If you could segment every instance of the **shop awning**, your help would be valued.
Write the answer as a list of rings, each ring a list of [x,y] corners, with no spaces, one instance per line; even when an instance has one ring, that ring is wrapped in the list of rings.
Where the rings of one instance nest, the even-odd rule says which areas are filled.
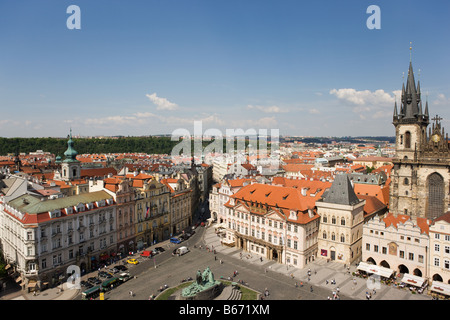
[[[406,284],[411,285],[418,287],[422,287],[426,280],[423,278],[415,275],[409,274],[404,274],[404,275],[401,281]]]
[[[368,264],[370,263],[360,262],[360,263],[357,268],[357,269],[365,272],[369,274],[374,274],[387,278],[391,277],[394,271],[391,269],[376,265]]]
[[[432,291],[441,294],[445,295],[450,296],[450,284],[446,284],[442,282],[437,281],[433,281],[431,286],[430,289]]]

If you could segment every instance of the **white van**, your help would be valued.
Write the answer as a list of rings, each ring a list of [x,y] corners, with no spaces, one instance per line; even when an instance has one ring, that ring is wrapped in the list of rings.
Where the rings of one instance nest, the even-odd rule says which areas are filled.
[[[187,247],[183,246],[179,248],[178,248],[176,252],[179,256],[183,255],[189,252],[189,249]]]

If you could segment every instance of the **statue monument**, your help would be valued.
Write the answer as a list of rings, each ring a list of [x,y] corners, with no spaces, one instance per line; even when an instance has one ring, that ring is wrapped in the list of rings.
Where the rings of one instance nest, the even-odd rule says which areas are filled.
[[[202,273],[199,269],[197,272],[195,281],[190,285],[182,290],[181,295],[181,299],[195,299],[204,300],[213,299],[220,291],[222,283],[219,281],[214,280],[214,276],[212,272],[208,266]]]

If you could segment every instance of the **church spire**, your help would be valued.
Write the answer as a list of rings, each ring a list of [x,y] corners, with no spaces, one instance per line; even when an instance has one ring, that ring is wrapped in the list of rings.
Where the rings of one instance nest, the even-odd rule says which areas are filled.
[[[394,110],[394,116],[393,114],[394,120],[397,120],[398,116],[397,107],[397,101],[395,101]]]
[[[400,107],[400,111],[398,115],[398,122],[413,123],[418,122],[422,123],[423,122],[428,123],[428,119],[424,115],[421,100],[421,96],[420,81],[417,82],[417,88],[415,80],[413,68],[411,58],[410,60],[406,82],[402,83],[401,103]],[[410,46],[410,50],[412,49]]]
[[[70,134],[68,137],[69,139],[67,143],[68,145],[68,147],[64,154],[66,158],[64,161],[65,162],[72,162],[77,161],[76,157],[78,154],[76,150],[74,148],[74,143],[72,139],[72,131],[70,128]]]
[[[428,98],[426,101],[425,113],[424,115],[427,120],[429,117],[428,102]]]

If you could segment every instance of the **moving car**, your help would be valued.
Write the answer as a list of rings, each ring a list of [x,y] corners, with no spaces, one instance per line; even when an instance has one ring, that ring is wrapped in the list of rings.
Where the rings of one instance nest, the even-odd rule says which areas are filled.
[[[131,259],[127,260],[127,263],[136,265],[137,263],[138,265],[139,261],[135,259]]]
[[[185,254],[189,252],[189,249],[187,247],[183,246],[177,249],[176,250],[176,254],[180,256]]]
[[[129,273],[125,272],[126,273],[122,273],[120,274],[118,279],[122,282],[125,282],[129,280],[130,278],[131,280],[131,275]]]

